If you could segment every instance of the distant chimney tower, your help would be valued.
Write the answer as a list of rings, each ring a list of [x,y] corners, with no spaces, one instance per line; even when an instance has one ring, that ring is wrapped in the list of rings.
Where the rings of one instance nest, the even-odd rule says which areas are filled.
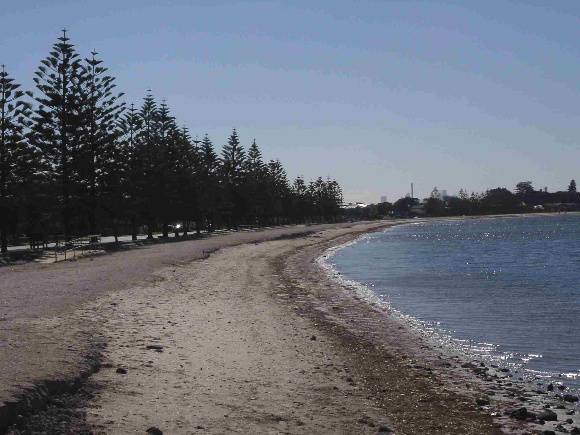
[[[414,186],[412,182],[411,185],[411,198],[414,198]]]

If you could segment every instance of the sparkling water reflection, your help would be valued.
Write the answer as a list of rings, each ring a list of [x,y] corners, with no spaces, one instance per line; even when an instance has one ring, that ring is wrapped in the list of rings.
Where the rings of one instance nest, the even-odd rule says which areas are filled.
[[[385,232],[371,235],[337,252],[331,261],[345,278],[365,284],[400,311],[424,322],[425,327],[443,331],[473,352],[524,367],[528,377],[540,378],[549,377],[576,388],[580,387],[580,215],[561,215],[545,217],[491,218],[440,221],[397,226]]]

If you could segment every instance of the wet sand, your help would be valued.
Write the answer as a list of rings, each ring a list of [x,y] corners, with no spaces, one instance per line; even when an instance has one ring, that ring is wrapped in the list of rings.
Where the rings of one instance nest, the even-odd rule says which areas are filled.
[[[64,422],[61,409],[23,423],[25,432],[49,424],[63,432],[142,433],[153,426],[166,433],[372,433],[393,431],[400,434],[478,434],[499,433],[498,424],[480,401],[487,386],[454,356],[444,355],[383,312],[340,287],[313,261],[326,249],[368,231],[386,227],[388,222],[308,228],[322,232],[304,236],[305,228],[279,229],[272,233],[230,235],[227,244],[216,239],[154,246],[62,265],[46,266],[47,276],[60,275],[49,267],[59,268],[79,287],[59,293],[61,300],[45,309],[40,303],[3,322],[11,326],[2,330],[0,358],[3,374],[0,393],[13,401],[45,380],[76,380],[83,371],[91,377],[80,383],[82,395],[59,402],[68,414]],[[510,421],[512,430],[527,430],[525,423]],[[95,270],[109,275],[104,286]],[[72,280],[73,274],[82,274],[85,281]],[[205,259],[207,250],[222,248]],[[89,274],[96,284],[86,282]]]

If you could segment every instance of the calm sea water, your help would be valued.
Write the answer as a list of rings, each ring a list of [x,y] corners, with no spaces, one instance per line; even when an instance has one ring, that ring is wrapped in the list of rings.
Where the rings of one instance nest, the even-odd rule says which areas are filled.
[[[398,226],[381,233],[372,234],[337,252],[330,261],[344,277],[367,285],[394,308],[423,322],[426,327],[434,327],[471,351],[516,367],[529,378],[550,377],[549,381],[561,381],[574,388],[580,387],[580,215],[561,215],[546,217],[488,218],[419,223]]]

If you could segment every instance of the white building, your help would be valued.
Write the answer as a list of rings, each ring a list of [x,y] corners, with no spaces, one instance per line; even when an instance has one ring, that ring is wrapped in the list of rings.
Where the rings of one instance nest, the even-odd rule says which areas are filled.
[[[352,209],[363,208],[367,207],[367,204],[360,202],[355,202],[357,203],[353,203],[343,204],[342,207],[344,209]]]

